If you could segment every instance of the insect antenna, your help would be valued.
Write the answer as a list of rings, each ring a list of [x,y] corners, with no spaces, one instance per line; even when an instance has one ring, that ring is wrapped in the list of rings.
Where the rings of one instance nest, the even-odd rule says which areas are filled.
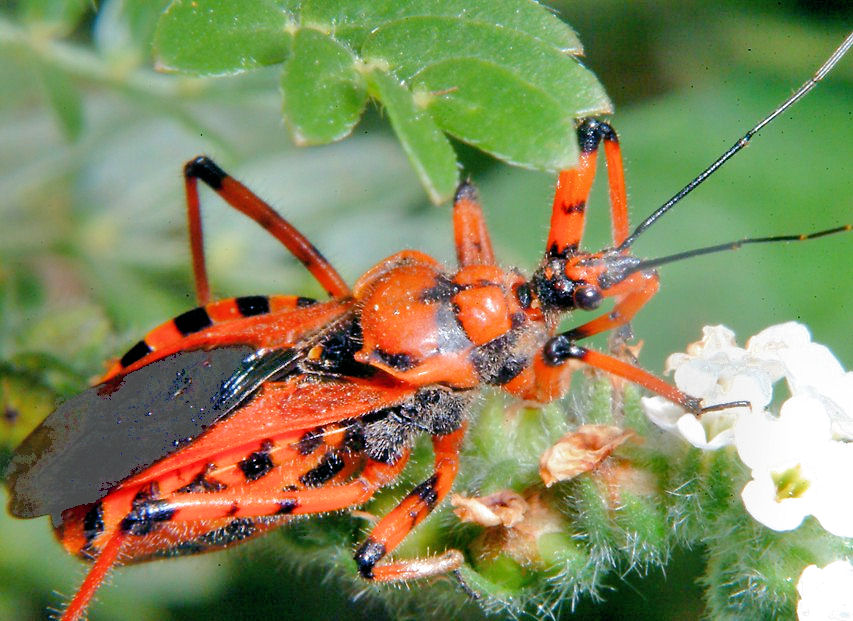
[[[783,235],[740,239],[735,241],[681,252],[653,259],[643,260],[635,264],[626,272],[625,276],[637,272],[693,257],[731,250],[736,250],[745,245],[752,244],[781,242],[802,241],[814,239],[838,233],[853,231],[853,225],[847,224],[833,228],[806,234]]]
[[[664,214],[670,210],[689,193],[702,183],[732,157],[746,146],[753,136],[802,98],[810,91],[824,78],[849,50],[853,45],[853,33],[852,31],[808,81],[802,84],[799,89],[780,105],[770,114],[764,118],[740,138],[721,156],[637,226],[633,232],[622,242],[616,250],[621,252],[631,247],[638,237]]]

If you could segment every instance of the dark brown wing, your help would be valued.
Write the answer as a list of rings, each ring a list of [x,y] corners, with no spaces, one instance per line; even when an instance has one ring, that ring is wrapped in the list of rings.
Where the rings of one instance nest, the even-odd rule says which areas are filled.
[[[91,388],[63,403],[18,448],[5,475],[11,495],[9,506],[11,514],[24,518],[50,514],[57,523],[62,510],[98,500],[119,483],[176,451],[231,414],[267,380],[296,368],[304,350],[300,348],[258,352],[254,346],[234,345],[212,349],[179,352],[153,362],[114,381]]]

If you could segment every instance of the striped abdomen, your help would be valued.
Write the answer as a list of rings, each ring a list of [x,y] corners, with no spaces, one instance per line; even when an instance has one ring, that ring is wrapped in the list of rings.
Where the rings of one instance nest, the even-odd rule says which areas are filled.
[[[136,369],[177,351],[237,344],[246,344],[269,348],[289,346],[341,315],[349,306],[349,302],[336,300],[318,304],[314,299],[297,296],[274,295],[270,296],[249,296],[223,299],[188,311],[154,328],[114,363],[99,382],[103,382]]]

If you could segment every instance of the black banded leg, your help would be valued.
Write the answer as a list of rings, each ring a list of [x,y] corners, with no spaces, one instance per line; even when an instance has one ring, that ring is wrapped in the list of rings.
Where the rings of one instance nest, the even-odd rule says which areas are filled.
[[[322,254],[294,227],[271,207],[242,184],[231,177],[206,156],[199,156],[186,164],[184,168],[190,242],[197,296],[201,307],[210,302],[210,290],[206,267],[203,243],[203,233],[197,184],[199,179],[220,195],[227,203],[259,224],[280,241],[309,271],[332,297],[344,297],[350,294],[349,287]]]
[[[546,256],[553,258],[570,256],[577,252],[582,238],[586,219],[586,204],[594,180],[598,146],[602,136],[597,130],[598,122],[593,119],[585,119],[577,129],[577,138],[580,148],[578,163],[572,168],[560,171],[552,207],[552,213],[548,239],[546,247]]]
[[[564,366],[565,362],[573,359],[638,384],[694,413],[702,413],[701,400],[685,393],[657,377],[639,368],[612,356],[579,346],[566,333],[557,335],[548,341],[542,353],[544,361],[550,368],[551,372],[555,375],[571,370]],[[552,377],[545,380],[555,381]]]
[[[441,555],[424,559],[413,559],[384,564],[377,564],[400,543],[416,525],[420,523],[450,491],[458,469],[459,451],[466,428],[464,424],[460,429],[443,436],[434,436],[435,467],[434,474],[415,488],[388,514],[375,527],[354,556],[362,578],[377,581],[403,581],[447,573],[457,569],[462,565],[464,558],[459,550],[449,550]]]

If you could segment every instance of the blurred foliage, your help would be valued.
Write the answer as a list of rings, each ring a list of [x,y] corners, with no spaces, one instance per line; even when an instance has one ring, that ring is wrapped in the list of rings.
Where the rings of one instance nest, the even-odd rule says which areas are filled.
[[[4,4],[0,22],[0,358],[2,455],[46,413],[54,400],[73,393],[147,329],[193,305],[183,209],[181,163],[204,152],[273,203],[320,247],[350,282],[383,257],[403,247],[417,247],[449,262],[452,253],[449,211],[429,205],[386,119],[369,107],[356,134],[341,143],[301,150],[290,146],[280,120],[279,73],[272,68],[215,80],[155,74],[151,45],[162,1],[116,0],[99,3],[96,15],[90,2],[26,0]],[[638,221],[675,192],[812,73],[843,36],[850,14],[807,3],[707,3],[666,1],[638,4],[600,0],[555,4],[584,42],[587,60],[618,105],[613,123],[621,133],[633,219]],[[759,135],[751,146],[639,240],[636,252],[651,257],[746,236],[811,231],[850,221],[852,64],[848,58],[815,92]],[[228,552],[120,570],[100,595],[92,619],[167,619],[251,619],[273,614],[303,618],[380,619],[422,614],[402,591],[391,590],[393,605],[351,594],[368,588],[353,581],[344,557],[329,567],[299,543],[343,531],[308,519],[296,527]],[[661,290],[633,324],[644,345],[641,362],[659,372],[665,356],[698,338],[702,324],[723,323],[745,336],[779,321],[799,319],[850,368],[853,364],[850,319],[853,295],[849,286],[850,236],[839,236],[814,242],[749,249],[664,267]],[[501,261],[530,270],[542,254],[554,176],[510,168],[464,145],[453,144],[465,168],[478,183]],[[280,292],[320,295],[317,287],[277,245],[210,195],[204,195],[208,252],[214,290],[225,296]],[[0,618],[38,619],[78,585],[84,569],[53,541],[47,522],[16,522],[0,511]],[[612,576],[603,605],[581,600],[575,618],[695,618],[703,610],[695,556],[677,553],[666,574]],[[606,189],[600,182],[594,192],[587,245],[593,249],[607,244]],[[447,522],[447,510],[416,534],[422,541]],[[480,613],[471,605],[455,612],[475,619]],[[442,582],[433,588],[438,598],[453,586]],[[387,117],[401,135],[400,121],[389,108]]]

